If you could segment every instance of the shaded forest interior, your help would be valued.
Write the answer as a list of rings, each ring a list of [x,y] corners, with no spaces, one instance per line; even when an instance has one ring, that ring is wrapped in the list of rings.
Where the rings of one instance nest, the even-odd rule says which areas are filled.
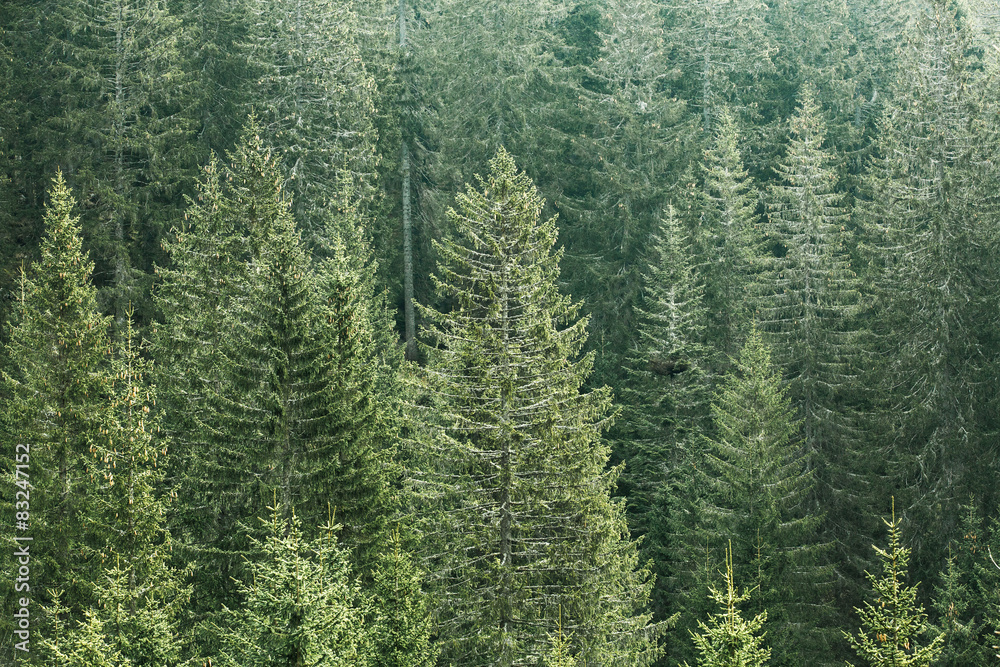
[[[352,667],[915,666],[977,667],[1000,664],[1000,10],[996,0],[357,0],[4,0],[0,5],[0,405],[3,601],[0,662],[30,665],[315,665]]]

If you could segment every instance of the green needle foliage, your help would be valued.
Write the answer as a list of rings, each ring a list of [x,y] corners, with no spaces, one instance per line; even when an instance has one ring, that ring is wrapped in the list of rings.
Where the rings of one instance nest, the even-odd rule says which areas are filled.
[[[736,356],[745,337],[751,317],[750,287],[756,267],[755,247],[759,218],[757,214],[758,193],[753,181],[744,168],[741,152],[740,124],[726,107],[717,113],[713,141],[705,151],[701,163],[702,185],[696,195],[692,215],[696,220],[696,228],[701,248],[701,264],[698,268],[705,285],[705,305],[709,315],[707,340],[724,356]]]
[[[800,421],[795,419],[786,390],[759,333],[753,328],[734,371],[718,391],[712,406],[715,428],[714,437],[705,440],[705,454],[695,473],[699,484],[707,490],[699,506],[699,525],[688,547],[693,555],[708,549],[720,555],[729,541],[737,579],[751,583],[758,592],[749,608],[752,613],[768,611],[767,630],[775,650],[774,664],[821,663],[826,646],[822,630],[828,612],[822,596],[831,571],[818,561],[823,548],[816,531],[821,517],[807,511],[813,481],[808,458],[800,448]]]
[[[70,0],[45,4],[37,20],[48,28],[42,32],[45,45],[42,73],[44,107],[38,110],[42,122],[36,124],[39,161],[62,165],[88,205],[81,210],[93,258],[98,262],[100,281],[111,290],[104,299],[116,317],[116,326],[124,326],[124,313],[131,301],[144,311],[149,284],[142,265],[159,252],[155,242],[165,219],[176,211],[173,206],[190,162],[192,122],[186,113],[190,95],[190,77],[184,70],[178,48],[181,24],[166,0]]]
[[[930,629],[922,606],[917,603],[917,586],[905,586],[910,550],[902,545],[900,526],[902,521],[895,518],[894,504],[890,521],[882,520],[889,529],[889,546],[887,551],[874,546],[882,565],[882,575],[867,573],[874,597],[874,602],[866,602],[863,609],[857,609],[862,625],[856,634],[844,634],[860,658],[871,667],[927,667],[935,661],[943,649],[944,639],[943,634],[935,634],[921,647],[918,637],[927,634]]]
[[[449,313],[424,309],[437,349],[431,349],[423,383],[438,406],[437,416],[423,408],[428,423],[436,427],[422,454],[425,464],[412,472],[411,484],[422,494],[418,506],[427,546],[424,554],[432,580],[443,659],[459,665],[532,665],[543,659],[560,618],[579,660],[610,665],[647,665],[657,656],[656,629],[644,609],[651,585],[647,571],[637,565],[636,545],[629,538],[622,504],[609,498],[618,470],[605,470],[609,450],[600,438],[610,406],[609,390],[579,391],[593,364],[591,354],[573,362],[584,342],[586,320],[577,318],[578,307],[557,289],[559,252],[552,252],[556,233],[554,220],[540,221],[542,202],[525,174],[517,172],[512,158],[502,149],[490,163],[490,176],[458,197],[458,210],[449,214],[460,236],[439,246],[442,259],[436,281],[439,293],[455,305]]]
[[[199,201],[191,205],[190,226],[178,232],[174,247],[179,260],[160,293],[167,320],[159,334],[159,350],[174,360],[191,353],[183,378],[168,380],[168,406],[181,411],[170,415],[170,432],[183,442],[184,457],[172,473],[187,501],[179,523],[196,562],[205,612],[221,601],[234,606],[236,593],[228,583],[240,572],[249,543],[241,525],[256,529],[252,522],[277,491],[277,507],[288,518],[294,509],[309,536],[322,522],[329,503],[343,516],[344,539],[363,568],[369,568],[392,502],[394,427],[392,385],[394,350],[382,330],[386,318],[373,294],[372,268],[361,261],[368,251],[330,236],[330,257],[314,263],[305,251],[285,194],[280,163],[260,137],[259,128],[253,122],[220,179],[214,166],[207,170]]]
[[[739,594],[735,585],[731,550],[726,551],[725,591],[710,588],[710,597],[722,608],[723,612],[710,615],[708,624],[698,621],[700,633],[690,633],[700,656],[697,667],[762,667],[770,660],[771,650],[763,645],[765,634],[761,630],[767,619],[766,609],[750,620],[744,619],[737,606],[750,599],[750,591]]]
[[[106,378],[109,321],[97,312],[97,291],[91,282],[92,264],[83,250],[79,219],[72,215],[74,200],[60,172],[53,181],[45,217],[40,259],[22,279],[19,299],[14,308],[7,352],[9,365],[3,371],[3,433],[5,442],[22,445],[17,451],[29,453],[30,465],[17,487],[12,466],[8,471],[5,501],[18,489],[30,493],[30,519],[27,530],[16,534],[32,536],[31,559],[32,608],[36,614],[31,628],[44,638],[53,619],[44,610],[53,600],[45,591],[62,591],[67,622],[83,619],[82,609],[89,607],[94,561],[85,554],[93,543],[92,526],[95,497],[93,482],[93,448],[100,443],[107,403]],[[2,585],[13,586],[10,577]]]
[[[339,527],[328,524],[314,541],[304,538],[299,522],[294,516],[285,519],[283,509],[275,505],[265,526],[263,540],[253,539],[247,579],[238,584],[245,602],[240,609],[223,609],[219,665],[246,667],[364,667],[370,664],[367,638],[363,624],[365,609],[364,599],[356,582],[352,579],[347,553],[338,546],[334,532]]]
[[[363,62],[358,42],[362,23],[352,2],[340,0],[240,0],[251,21],[244,48],[253,78],[253,96],[246,102],[245,114],[256,110],[276,152],[280,155],[287,174],[285,188],[291,196],[292,211],[309,245],[322,242],[325,217],[338,194],[338,177],[347,172],[354,187],[352,194],[365,212],[371,212],[377,193],[375,180],[378,163],[376,148],[377,134],[374,124],[376,85]]]
[[[382,553],[375,568],[370,623],[370,633],[375,664],[381,667],[433,667],[439,651],[431,639],[431,617],[423,587],[425,577],[413,563],[411,557],[402,548],[399,532],[394,531],[387,544],[382,545]]]
[[[689,526],[697,490],[690,484],[691,472],[697,460],[698,441],[709,426],[711,389],[710,350],[702,343],[707,317],[702,289],[696,283],[686,236],[670,206],[654,243],[654,257],[647,271],[645,294],[638,341],[629,355],[628,386],[623,389],[624,417],[615,430],[615,455],[626,463],[616,491],[628,499],[629,525],[635,537],[645,536],[641,553],[652,560],[657,579],[653,594],[653,610],[659,619],[670,616],[670,590],[677,585],[678,551],[673,545]]]

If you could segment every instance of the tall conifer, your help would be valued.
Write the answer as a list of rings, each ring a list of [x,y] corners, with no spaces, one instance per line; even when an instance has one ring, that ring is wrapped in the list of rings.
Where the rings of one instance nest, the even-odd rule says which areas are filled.
[[[823,604],[823,586],[830,581],[830,570],[818,564],[822,547],[817,536],[820,516],[810,511],[809,499],[814,481],[807,456],[800,448],[800,424],[761,336],[755,328],[748,337],[735,370],[717,392],[712,408],[716,432],[705,442],[706,453],[695,474],[707,491],[699,509],[700,526],[688,548],[695,554],[708,554],[708,563],[720,560],[727,543],[731,539],[733,567],[738,579],[757,589],[748,611],[754,615],[767,609],[768,617],[765,627],[774,650],[773,659],[775,665],[792,665],[803,659],[811,664],[823,664],[826,647],[821,629],[828,611]]]
[[[92,449],[100,443],[106,407],[106,365],[108,350],[108,321],[97,312],[97,292],[91,281],[92,263],[83,251],[79,219],[72,214],[74,199],[61,174],[56,174],[44,220],[46,232],[41,247],[41,258],[22,280],[20,296],[13,315],[7,354],[8,367],[3,369],[3,428],[5,441],[29,456],[30,466],[21,480],[30,483],[30,521],[16,534],[32,536],[31,555],[32,630],[42,639],[53,628],[51,614],[54,602],[48,591],[62,592],[63,623],[82,619],[82,610],[90,605],[95,560],[88,556],[88,547],[93,545],[94,471]],[[8,484],[15,483],[14,470],[9,468]],[[5,499],[15,497],[10,485]]]
[[[578,307],[557,290],[559,252],[553,252],[555,220],[539,221],[542,202],[526,175],[517,172],[511,157],[501,150],[491,162],[491,176],[458,197],[458,210],[449,214],[461,236],[438,247],[443,257],[436,280],[440,295],[454,302],[452,312],[424,311],[434,324],[428,333],[441,347],[432,350],[424,381],[439,409],[424,415],[436,434],[425,451],[423,469],[414,470],[412,483],[427,492],[419,507],[428,545],[426,556],[438,607],[436,622],[444,660],[463,665],[529,665],[544,658],[560,617],[578,660],[608,665],[647,665],[656,657],[656,629],[643,609],[651,586],[647,572],[637,565],[636,545],[629,540],[622,505],[608,497],[618,470],[605,471],[609,451],[599,438],[611,403],[607,389],[581,393],[593,356],[574,361],[584,341],[586,320],[577,318]]]

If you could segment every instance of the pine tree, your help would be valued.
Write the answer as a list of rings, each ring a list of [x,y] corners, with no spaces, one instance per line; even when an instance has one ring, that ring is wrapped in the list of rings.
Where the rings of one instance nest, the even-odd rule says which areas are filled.
[[[845,635],[859,657],[872,667],[926,667],[936,660],[942,649],[944,638],[940,633],[929,638],[925,645],[918,644],[918,637],[927,632],[926,614],[917,602],[917,586],[906,587],[907,567],[911,550],[903,546],[901,536],[901,520],[896,520],[893,503],[893,512],[890,521],[882,520],[889,529],[889,548],[885,550],[875,547],[882,564],[881,576],[867,573],[875,598],[874,603],[866,602],[863,609],[857,609],[862,625],[857,634]]]
[[[526,665],[541,660],[560,616],[578,659],[610,665],[647,665],[656,657],[656,627],[643,610],[651,585],[646,571],[637,565],[636,545],[629,540],[622,505],[608,497],[618,470],[604,471],[609,452],[599,435],[606,422],[610,399],[606,388],[581,394],[580,388],[591,368],[592,354],[572,362],[584,342],[586,320],[577,318],[578,307],[557,289],[559,252],[553,253],[555,220],[539,221],[542,203],[526,175],[517,172],[511,157],[501,150],[490,164],[491,176],[458,197],[458,210],[449,214],[461,237],[440,245],[439,294],[455,303],[452,312],[423,311],[433,326],[428,333],[440,346],[430,351],[429,367],[422,377],[437,410],[423,409],[422,416],[432,430],[419,467],[411,471],[411,483],[423,495],[416,503],[427,541],[426,560],[432,580],[443,659],[463,665]]]
[[[755,614],[767,609],[768,617],[765,627],[775,649],[774,664],[795,664],[801,659],[817,665],[823,662],[825,617],[829,611],[824,604],[823,590],[830,578],[830,569],[819,564],[820,552],[825,548],[818,539],[820,516],[809,511],[809,500],[814,482],[807,455],[800,447],[800,422],[796,420],[789,399],[759,333],[754,328],[748,338],[735,369],[717,392],[712,407],[715,429],[713,437],[705,441],[706,450],[701,464],[696,468],[697,485],[707,489],[699,511],[701,524],[687,548],[692,553],[720,553],[730,539],[736,578],[747,582],[759,591],[749,611]]]
[[[771,649],[763,646],[764,635],[761,631],[767,619],[766,609],[749,620],[743,618],[737,606],[750,599],[750,590],[740,594],[735,586],[731,551],[726,551],[725,591],[710,588],[710,597],[723,609],[721,613],[710,615],[708,624],[699,620],[700,633],[690,633],[700,655],[697,667],[763,667],[770,659]]]
[[[328,524],[314,540],[304,538],[298,519],[293,515],[285,518],[283,510],[275,506],[271,511],[262,540],[253,539],[253,555],[246,580],[238,583],[245,601],[240,609],[223,608],[218,665],[246,667],[265,666],[364,667],[370,664],[368,640],[364,626],[365,602],[357,584],[353,579],[346,552],[338,545],[334,532],[338,527]]]
[[[91,533],[95,496],[90,478],[94,471],[91,452],[101,438],[106,400],[105,383],[108,321],[97,312],[97,291],[91,282],[92,264],[82,249],[79,219],[72,215],[74,199],[61,174],[56,174],[44,220],[46,233],[41,246],[41,257],[22,280],[21,293],[12,320],[2,387],[3,401],[2,424],[5,442],[16,443],[17,451],[27,454],[28,468],[16,473],[12,465],[6,471],[7,498],[14,499],[14,486],[30,495],[30,522],[16,534],[33,537],[31,545],[32,631],[45,638],[53,624],[53,591],[61,593],[67,621],[82,619],[82,610],[90,605],[93,562],[86,550],[93,542]],[[3,599],[13,601],[13,593]]]

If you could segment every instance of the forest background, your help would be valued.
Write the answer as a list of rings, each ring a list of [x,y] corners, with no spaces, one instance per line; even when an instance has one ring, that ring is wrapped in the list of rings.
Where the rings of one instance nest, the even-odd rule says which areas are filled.
[[[21,0],[0,3],[0,356],[4,486],[2,659],[9,664],[637,665],[742,664],[996,665],[1000,641],[1000,535],[997,380],[1000,369],[1000,9],[993,0],[548,0],[349,2],[337,0]],[[30,537],[30,652],[16,649],[19,640],[18,537]]]

